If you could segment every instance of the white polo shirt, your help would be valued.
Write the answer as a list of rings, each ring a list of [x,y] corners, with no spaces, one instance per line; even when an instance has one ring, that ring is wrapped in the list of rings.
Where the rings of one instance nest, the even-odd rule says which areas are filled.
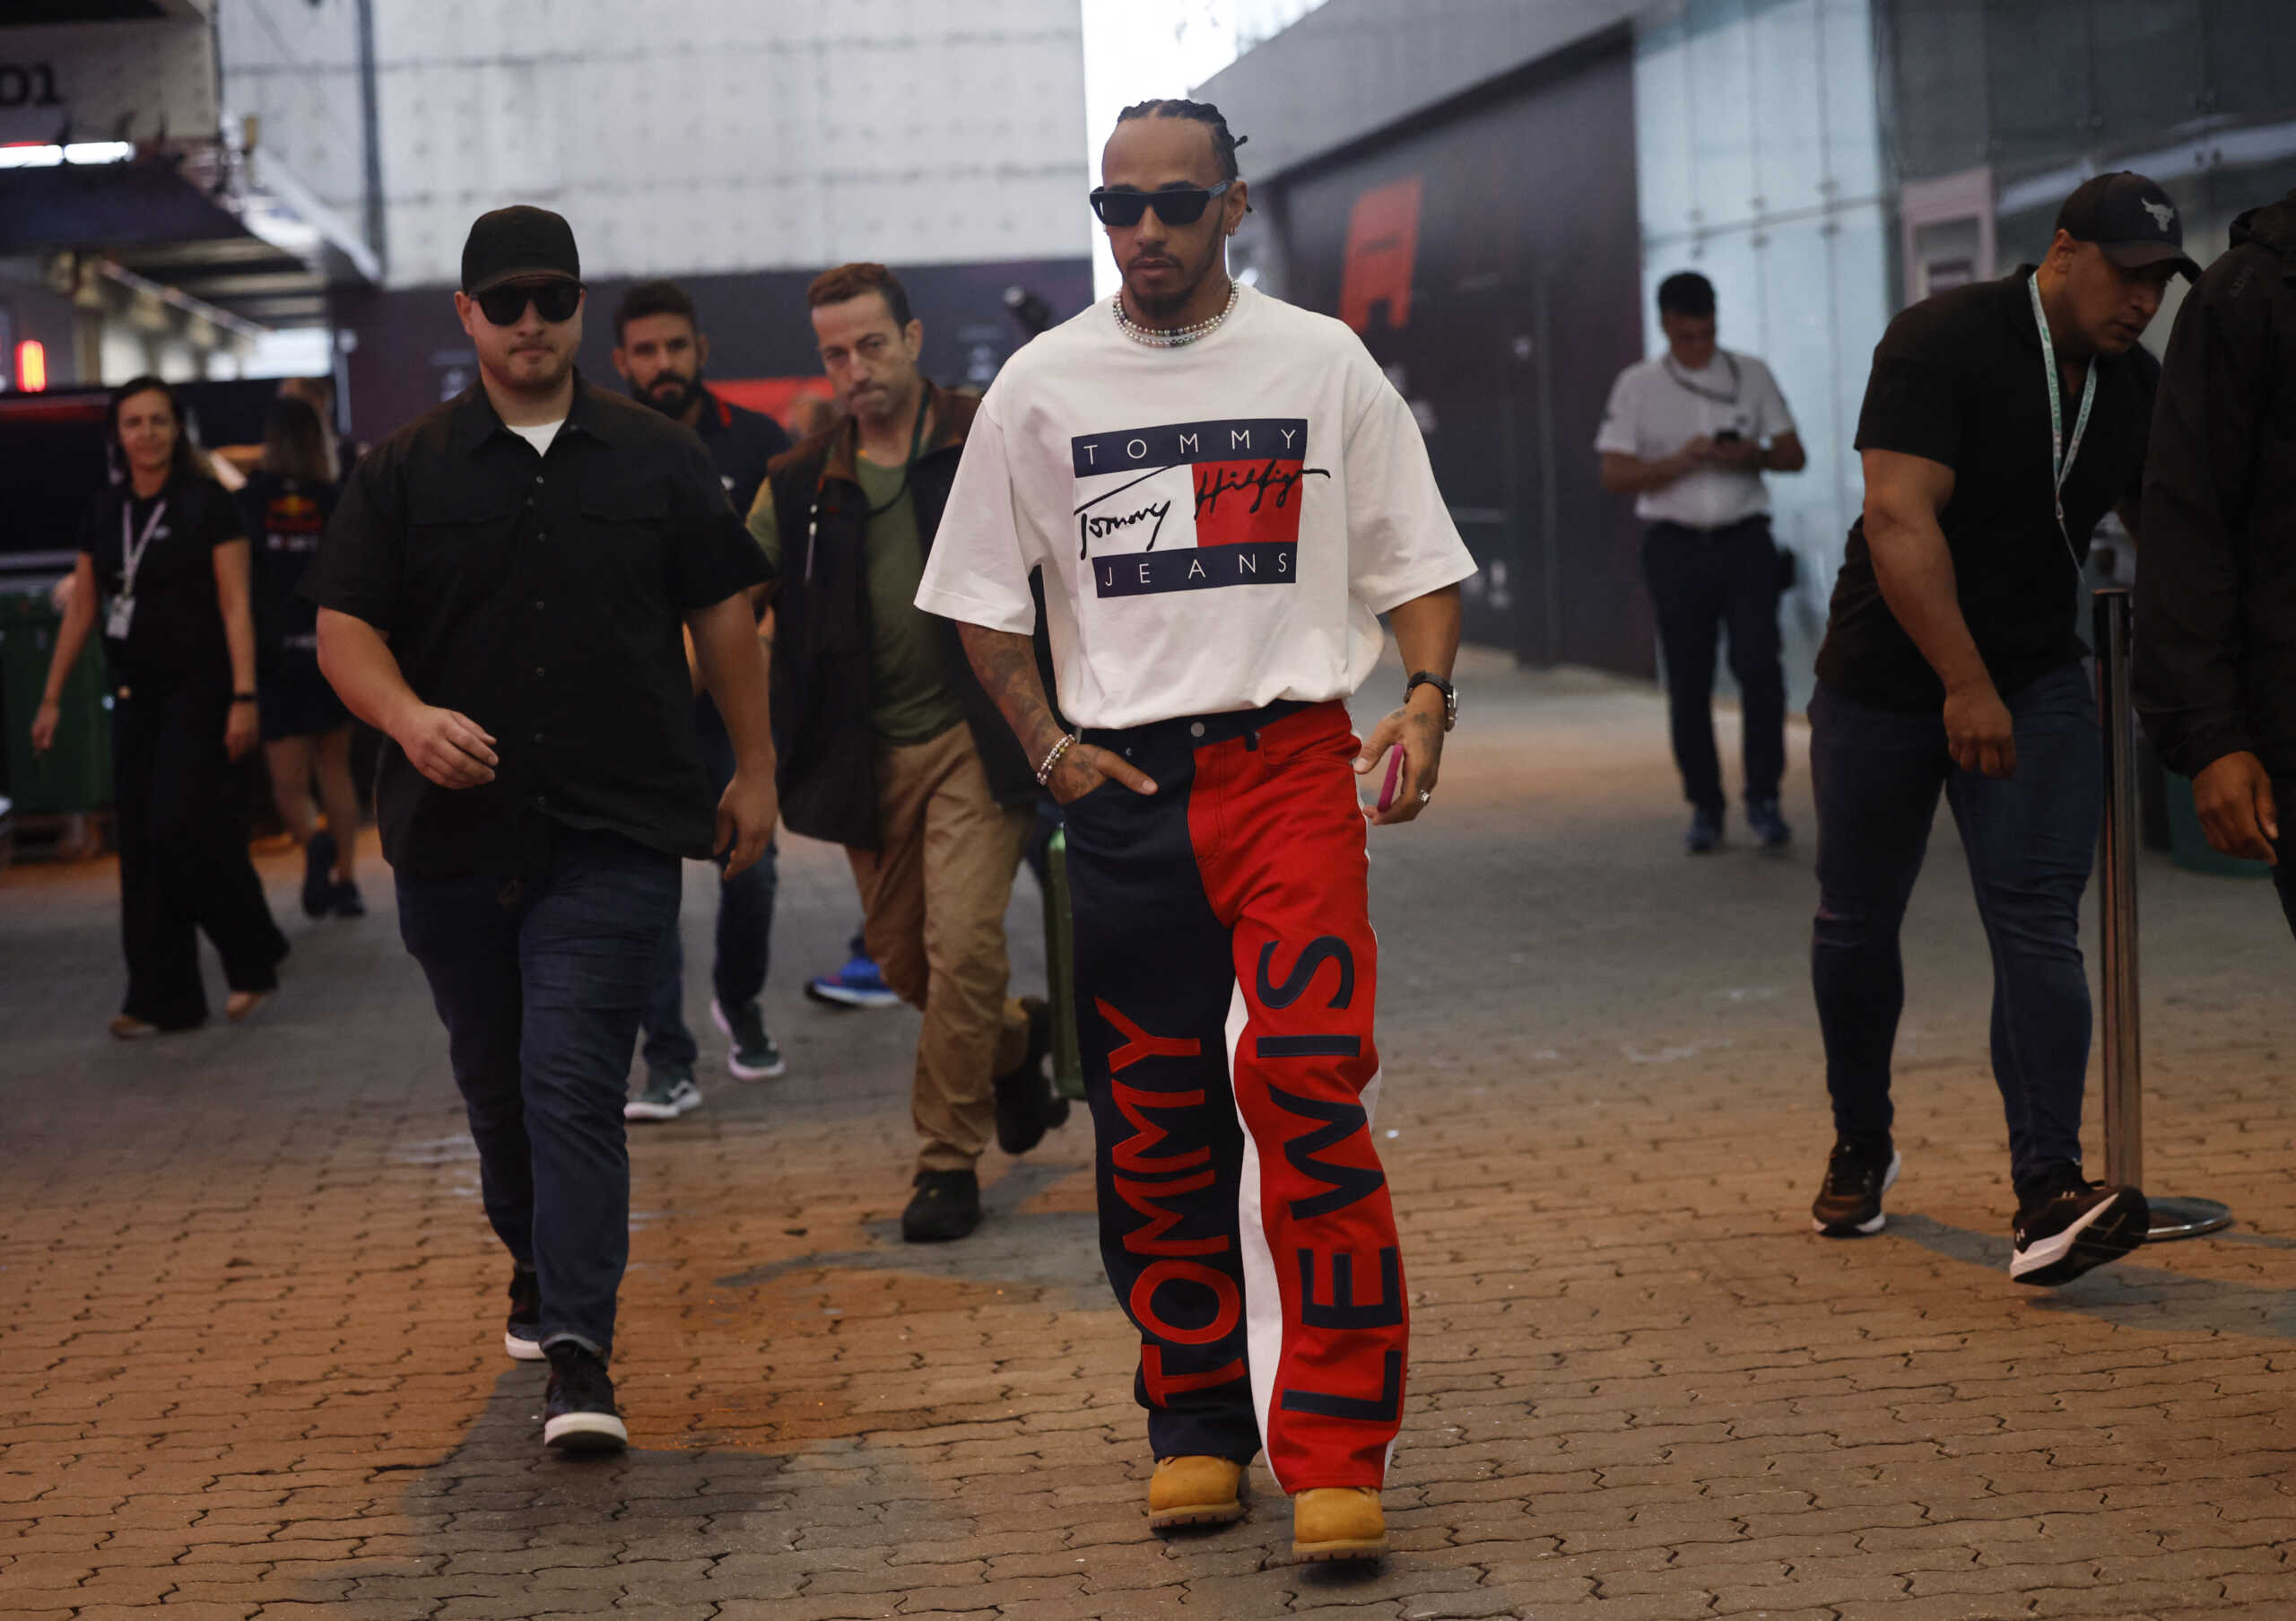
[[[1656,461],[1674,454],[1691,439],[1734,431],[1747,440],[1766,443],[1796,427],[1770,369],[1758,358],[1718,348],[1713,360],[1701,370],[1687,370],[1666,353],[1627,367],[1615,380],[1596,441],[1596,450]],[[1645,522],[1672,522],[1700,529],[1718,528],[1770,510],[1761,475],[1708,467],[1695,470],[1669,486],[1639,495],[1634,510]]]
[[[1104,300],[1020,349],[989,388],[970,431],[916,601],[926,611],[996,630],[1027,633],[1037,623],[1029,575],[1040,569],[1061,709],[1080,728],[1124,728],[1172,718],[1345,697],[1372,671],[1384,640],[1377,614],[1472,575],[1476,566],[1453,526],[1412,413],[1352,330],[1248,287],[1219,329],[1180,348],[1146,348],[1121,334]]]

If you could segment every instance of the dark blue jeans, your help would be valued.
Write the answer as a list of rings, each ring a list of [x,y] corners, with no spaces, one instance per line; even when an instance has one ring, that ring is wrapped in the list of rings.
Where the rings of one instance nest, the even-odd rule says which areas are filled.
[[[776,847],[770,842],[756,864],[718,885],[712,987],[718,1004],[729,1012],[760,998],[769,973],[770,936],[778,886]],[[665,934],[651,996],[642,1020],[644,1060],[650,1071],[674,1064],[690,1068],[698,1061],[699,1047],[683,1015],[683,953],[675,922]],[[722,796],[735,772],[734,745],[713,703],[705,695],[695,700],[696,723],[705,764],[711,776],[713,796]]]
[[[628,1244],[629,1168],[622,1104],[640,1011],[650,989],[661,934],[674,928],[679,888],[679,860],[612,833],[557,828],[547,876],[522,883],[487,877],[396,881],[402,938],[429,979],[480,1158],[482,1193],[488,1219],[517,1262],[539,1271],[543,1344],[570,1338],[609,1355]]]
[[[1673,750],[1689,802],[1718,815],[1726,803],[1711,717],[1711,702],[1719,632],[1727,629],[1729,666],[1741,693],[1744,795],[1748,800],[1776,799],[1783,774],[1785,694],[1778,622],[1779,559],[1768,518],[1759,517],[1709,534],[1664,522],[1648,526],[1642,548],[1647,582],[1655,606],[1665,666]]]
[[[1837,1135],[1869,1140],[1891,1129],[1890,1060],[1904,997],[1899,933],[1942,789],[1959,828],[1994,966],[1990,1055],[2007,1122],[2013,1181],[2022,1190],[2053,1162],[2080,1162],[2079,1133],[2092,1015],[2078,934],[2080,908],[2100,835],[2101,745],[2089,680],[2077,664],[2049,673],[2007,697],[2018,758],[2013,776],[1996,780],[1954,765],[1940,713],[1897,713],[1857,704],[1821,685],[1810,707],[1821,896],[1813,933],[1813,977]]]

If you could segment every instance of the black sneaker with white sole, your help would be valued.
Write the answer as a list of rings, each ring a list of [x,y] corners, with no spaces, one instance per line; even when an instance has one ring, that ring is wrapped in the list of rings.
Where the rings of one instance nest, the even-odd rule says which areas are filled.
[[[787,1062],[763,1024],[761,1007],[754,999],[729,1010],[713,997],[710,1008],[712,1020],[729,1041],[728,1068],[735,1078],[747,1082],[778,1077],[786,1073]]]
[[[1898,1178],[1902,1158],[1886,1137],[1876,1144],[1839,1139],[1830,1154],[1821,1191],[1812,1206],[1813,1229],[1821,1235],[1834,1237],[1866,1236],[1880,1231],[1887,1221],[1881,1200]]]
[[[2044,1286],[2063,1284],[2095,1268],[2125,1257],[2144,1242],[2151,1220],[2145,1197],[2135,1188],[2090,1183],[2082,1178],[2078,1165],[2067,1163],[2054,1168],[2050,1175],[2022,1197],[2013,1227],[2010,1275],[2013,1281]]]
[[[561,1454],[620,1451],[627,1445],[629,1434],[615,1406],[613,1387],[604,1361],[580,1344],[561,1339],[546,1348],[552,1371],[545,1396],[544,1441],[548,1448]]]
[[[657,1121],[673,1120],[701,1104],[703,1098],[689,1066],[674,1063],[650,1071],[647,1085],[639,1095],[625,1102],[623,1112],[627,1121]]]
[[[515,1268],[509,1288],[510,1306],[504,1334],[504,1350],[511,1359],[525,1362],[539,1362],[546,1360],[540,1343],[541,1297],[537,1273],[528,1268]]]

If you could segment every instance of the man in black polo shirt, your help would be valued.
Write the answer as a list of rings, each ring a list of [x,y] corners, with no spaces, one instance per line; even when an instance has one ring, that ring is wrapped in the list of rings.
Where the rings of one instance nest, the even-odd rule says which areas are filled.
[[[2012,1277],[2055,1285],[2126,1253],[2144,1238],[2149,1216],[2138,1190],[2090,1184],[2081,1176],[2079,1129],[2092,1015],[2078,937],[2079,910],[2100,832],[2100,764],[2097,718],[2076,631],[2082,568],[2095,524],[2140,488],[2155,367],[2136,345],[2173,271],[2188,267],[2176,212],[2157,185],[2125,171],[2087,181],[2065,203],[2044,264],[1931,298],[1899,315],[1877,347],[1857,431],[1866,495],[1836,588],[1811,711],[1821,892],[1812,962],[1837,1138],[1812,1216],[1818,1232],[1840,1237],[1878,1232],[1900,1162],[1891,1138],[1890,1059],[1904,996],[1898,934],[1942,789],[1960,830],[1995,968],[1991,1058],[2007,1121],[2016,1197]]]
[[[747,513],[772,458],[789,448],[788,435],[770,417],[731,405],[705,386],[701,377],[710,352],[690,295],[674,281],[656,280],[633,285],[615,308],[613,364],[637,398],[700,434],[736,511]],[[714,1022],[729,1041],[728,1068],[737,1080],[752,1081],[780,1076],[787,1066],[764,1024],[760,1000],[767,977],[776,887],[776,850],[770,842],[758,863],[723,882],[718,897],[711,1010]],[[632,1120],[672,1120],[703,1102],[693,1074],[699,1048],[683,1015],[683,951],[678,929],[666,930],[654,996],[641,1024],[648,1085],[624,1109]],[[694,699],[694,722],[714,791],[722,793],[735,773],[734,751],[715,704],[706,693]],[[772,622],[758,592],[759,633],[770,651]]]
[[[627,1441],[606,1371],[628,1241],[629,1175],[622,1104],[639,1014],[650,993],[661,934],[677,917],[681,859],[729,850],[729,872],[758,858],[777,814],[765,681],[749,593],[767,577],[699,440],[662,415],[587,385],[573,368],[583,294],[572,232],[556,214],[515,207],[482,216],[465,243],[457,309],[478,354],[481,384],[405,426],[362,459],[336,509],[304,589],[318,603],[321,667],[350,708],[388,736],[378,775],[378,821],[396,885],[402,937],[429,978],[479,1153],[484,1207],[514,1260],[508,1355],[552,1363],[544,1441],[557,1450],[617,1448]],[[694,732],[682,624],[732,736],[739,766],[715,808]]]

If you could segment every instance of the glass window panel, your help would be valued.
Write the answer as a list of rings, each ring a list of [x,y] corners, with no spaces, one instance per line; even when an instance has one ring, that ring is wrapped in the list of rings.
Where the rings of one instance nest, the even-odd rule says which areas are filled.
[[[2091,17],[2095,104],[2102,137],[2118,144],[2167,133],[2204,111],[2204,57],[2205,40],[2200,0],[2092,0]]]
[[[1894,65],[1893,136],[1897,165],[1903,179],[1920,179],[1959,172],[1989,161],[1986,22],[1980,0],[1891,0],[1889,37]],[[1853,64],[1836,72],[1856,74]]]
[[[1634,67],[1634,88],[1639,199],[1645,238],[1662,238],[1692,230],[1694,197],[1691,164],[1692,141],[1688,99],[1688,57],[1685,31],[1678,17],[1645,31],[1638,40]]]
[[[1821,207],[1826,200],[1818,13],[1821,0],[1771,0],[1752,9],[1746,22],[1752,95],[1750,122],[1755,145],[1757,193],[1763,213],[1776,213]]]
[[[1871,13],[1867,0],[1822,0],[1816,10],[1818,59],[1814,70],[1822,100],[1826,177],[1831,182],[1830,201],[1877,196],[1883,185],[1876,98],[1876,65]]]
[[[2211,110],[2238,116],[2286,109],[2296,93],[2296,6],[2288,0],[2211,0],[2204,7],[2205,90]]]
[[[2017,0],[1986,8],[1986,74],[1994,160],[2012,168],[2057,158],[2079,150],[2090,139],[2089,7],[2086,0]]]
[[[1700,225],[1708,229],[1751,219],[1758,189],[1752,131],[1757,116],[1751,79],[1750,47],[1744,0],[1700,0],[1689,13],[1687,104],[1695,137],[1692,163],[1695,206]]]

